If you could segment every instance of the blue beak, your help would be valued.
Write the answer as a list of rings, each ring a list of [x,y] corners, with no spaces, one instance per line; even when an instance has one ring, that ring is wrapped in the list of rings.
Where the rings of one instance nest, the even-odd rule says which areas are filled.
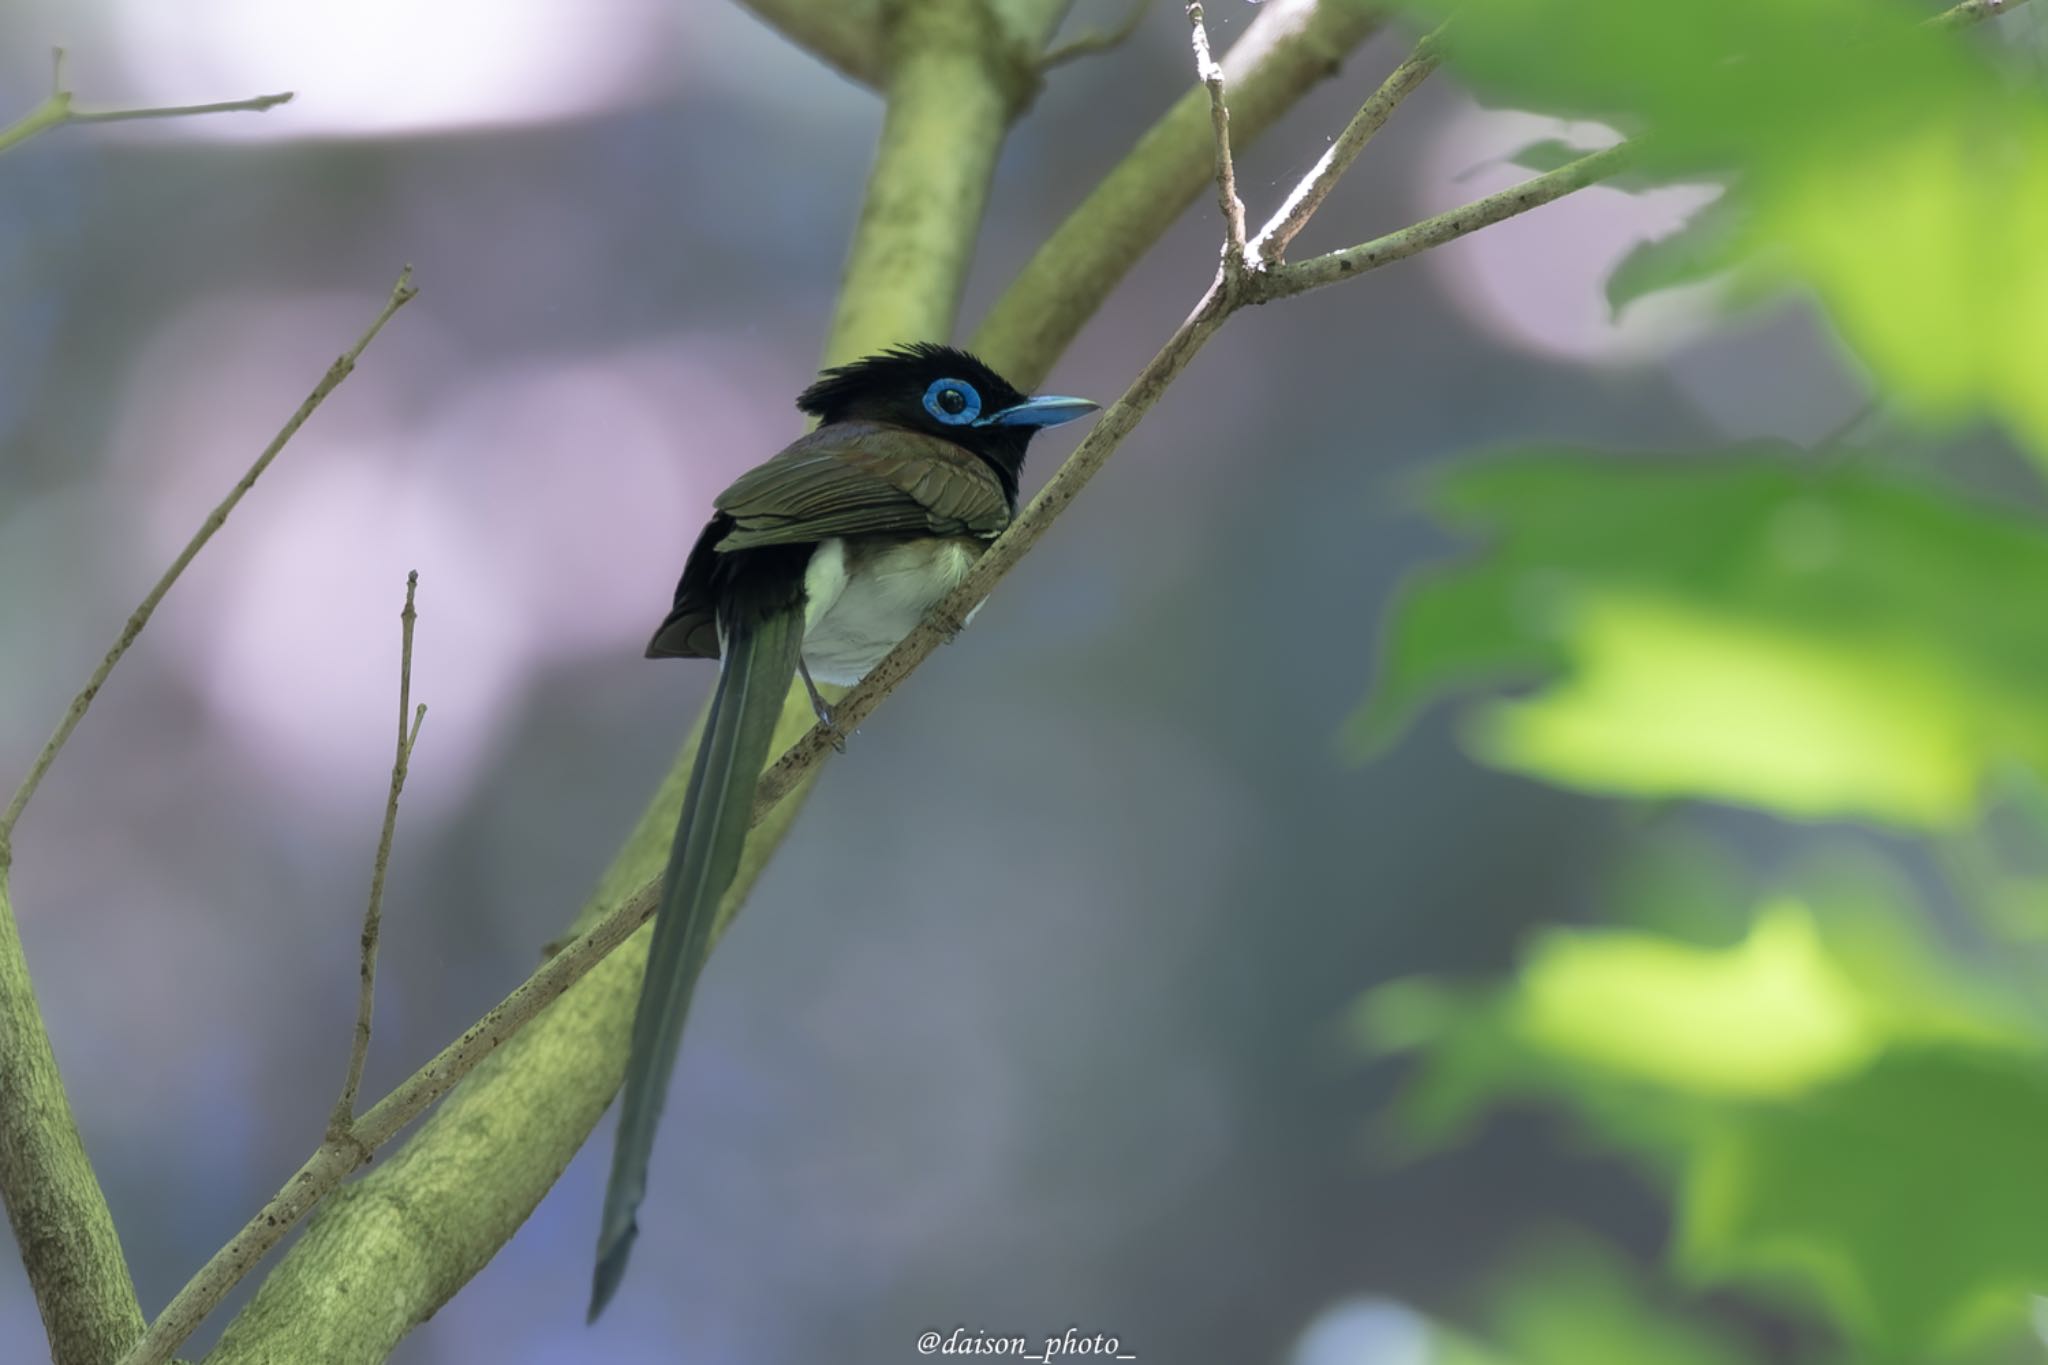
[[[1077,419],[1097,410],[1098,404],[1081,398],[1046,395],[1035,397],[982,418],[974,425],[981,426],[1050,427]]]

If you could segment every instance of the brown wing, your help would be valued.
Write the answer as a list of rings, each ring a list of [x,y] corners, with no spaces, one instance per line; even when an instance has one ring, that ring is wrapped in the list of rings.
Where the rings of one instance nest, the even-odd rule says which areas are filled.
[[[1010,522],[1013,507],[996,475],[983,461],[953,443],[890,424],[842,421],[805,436],[738,479],[714,500],[718,512],[697,540],[677,588],[672,611],[648,646],[649,657],[717,657],[716,584],[723,555],[738,551],[809,543],[844,535],[903,533],[994,537]]]
[[[952,442],[880,422],[837,422],[801,439],[734,482],[716,500],[717,509],[732,519],[734,529],[714,547],[721,553],[767,545],[813,542],[837,536],[895,532],[995,536],[1009,523],[1012,508],[998,478],[986,463]]]

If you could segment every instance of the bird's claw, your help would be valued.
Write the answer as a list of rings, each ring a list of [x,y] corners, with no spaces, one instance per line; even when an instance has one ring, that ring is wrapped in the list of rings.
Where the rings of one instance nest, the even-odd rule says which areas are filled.
[[[821,699],[814,699],[814,710],[818,723],[826,732],[833,749],[841,755],[847,752],[847,736],[838,724],[831,707]]]

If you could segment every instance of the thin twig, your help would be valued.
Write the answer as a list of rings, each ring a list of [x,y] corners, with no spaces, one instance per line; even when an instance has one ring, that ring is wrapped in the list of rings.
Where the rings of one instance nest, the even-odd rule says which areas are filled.
[[[92,124],[181,117],[230,112],[261,112],[293,100],[295,92],[285,91],[238,100],[189,105],[119,109],[99,111],[72,111],[67,121],[80,124]]]
[[[0,130],[0,153],[37,134],[64,124],[108,123],[144,119],[172,118],[228,112],[262,112],[294,99],[294,92],[281,92],[236,100],[192,105],[80,111],[72,106],[73,96],[63,81],[64,48],[53,48],[51,93],[24,117]]]
[[[1141,25],[1149,9],[1150,0],[1129,0],[1125,17],[1113,28],[1087,33],[1051,49],[1041,58],[1040,69],[1045,70],[1082,57],[1112,50],[1132,37]]]
[[[1198,78],[1207,90],[1216,145],[1215,172],[1219,206],[1227,230],[1222,260],[1225,277],[1234,283],[1246,269],[1246,220],[1244,206],[1236,188],[1223,69],[1212,55],[1200,0],[1187,6]]]
[[[410,700],[411,671],[416,617],[415,602],[418,572],[409,572],[401,618],[401,653],[396,751],[373,867],[372,881],[360,938],[359,1000],[351,1050],[343,1087],[329,1121],[329,1138],[348,1136],[354,1124],[356,1102],[371,1036],[375,979],[384,889],[400,799],[409,769],[410,760],[427,708],[423,702],[414,712]]]
[[[1631,141],[1597,152],[1512,187],[1355,246],[1263,271],[1248,284],[1249,302],[1266,303],[1300,294],[1383,266],[1541,206],[1624,171],[1635,159],[1638,147]]]
[[[1424,37],[1357,112],[1307,176],[1296,187],[1273,217],[1251,242],[1252,255],[1267,264],[1281,262],[1288,247],[1349,167],[1402,101],[1428,77],[1440,63],[1440,29]]]
[[[0,817],[0,869],[11,865],[11,836],[21,814],[112,671],[141,633],[161,601],[251,488],[317,408],[352,372],[359,357],[397,310],[416,295],[409,265],[402,273],[380,312],[356,343],[335,362],[218,506],[208,516],[128,619],[115,642],[72,702]]]

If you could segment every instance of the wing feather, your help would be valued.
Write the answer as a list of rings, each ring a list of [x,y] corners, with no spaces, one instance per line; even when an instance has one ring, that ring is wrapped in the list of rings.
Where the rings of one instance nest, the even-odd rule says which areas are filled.
[[[972,453],[943,439],[882,423],[846,422],[824,427],[737,479],[716,499],[717,508],[732,519],[734,529],[714,546],[719,552],[861,534],[904,533],[995,536],[1009,523],[1013,509],[994,471]]]

